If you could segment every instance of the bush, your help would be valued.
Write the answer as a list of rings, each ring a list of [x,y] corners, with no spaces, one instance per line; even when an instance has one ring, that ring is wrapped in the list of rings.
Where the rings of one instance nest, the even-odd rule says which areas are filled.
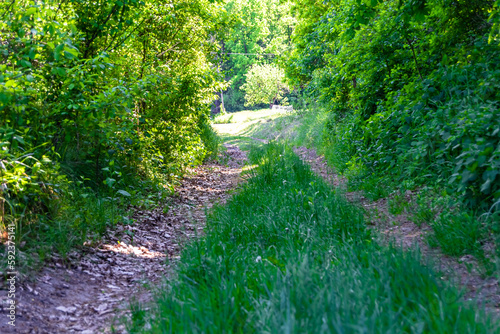
[[[432,0],[403,2],[394,0],[365,2],[349,0],[343,0],[337,3],[325,5],[326,15],[311,8],[297,6],[303,15],[314,20],[303,20],[302,27],[295,36],[296,48],[288,62],[288,76],[306,88],[311,97],[316,97],[331,113],[326,128],[326,154],[340,171],[350,173],[348,168],[370,174],[385,175],[389,172],[396,183],[415,179],[414,185],[433,183],[446,188],[448,192],[462,198],[471,208],[486,211],[500,198],[500,120],[498,86],[500,76],[498,59],[500,52],[499,43],[488,43],[488,37],[495,38],[498,27],[490,35],[488,17],[497,22],[499,6],[488,0],[461,2]]]
[[[110,197],[112,209],[104,215],[97,230],[116,222],[116,207],[125,207],[126,200],[117,195],[118,191],[129,200],[135,200],[141,190],[146,197],[152,189],[168,192],[186,166],[202,162],[207,154],[215,155],[219,144],[208,124],[209,103],[214,97],[213,92],[224,88],[221,76],[212,65],[210,58],[216,47],[213,43],[193,43],[192,39],[205,41],[216,31],[224,31],[224,18],[216,20],[207,17],[219,12],[219,7],[204,0],[192,1],[174,0],[171,6],[161,6],[152,1],[125,1],[98,3],[86,0],[63,2],[49,0],[39,3],[24,1],[0,2],[2,17],[0,24],[0,140],[0,202],[2,206],[0,228],[4,232],[6,222],[16,221],[19,231],[29,231],[31,239],[54,240],[49,232],[71,211],[75,183],[81,181],[91,207],[99,206]],[[70,219],[58,240],[64,240],[73,227],[79,243],[85,237],[88,225],[93,226],[90,214],[83,225],[79,219]]]

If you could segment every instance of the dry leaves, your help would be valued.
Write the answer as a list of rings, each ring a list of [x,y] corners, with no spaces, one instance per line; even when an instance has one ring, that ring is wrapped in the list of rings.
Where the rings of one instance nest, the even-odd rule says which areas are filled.
[[[70,265],[64,264],[57,259],[39,273],[34,281],[20,284],[18,292],[16,326],[15,331],[7,325],[5,304],[0,304],[0,333],[91,333],[110,332],[110,322],[127,312],[129,302],[131,297],[142,303],[148,302],[151,296],[144,284],[159,284],[171,270],[179,256],[183,243],[202,234],[205,221],[205,208],[209,208],[216,202],[225,202],[228,196],[228,190],[235,188],[240,180],[241,169],[246,159],[246,155],[235,146],[227,146],[225,165],[213,162],[191,169],[169,204],[167,209],[161,206],[151,211],[137,210],[132,217],[137,223],[130,225],[121,225],[111,232],[97,245],[86,247],[84,253],[73,253]],[[117,333],[124,332],[124,327],[116,323],[115,328]],[[0,297],[5,301],[6,291],[0,291]]]

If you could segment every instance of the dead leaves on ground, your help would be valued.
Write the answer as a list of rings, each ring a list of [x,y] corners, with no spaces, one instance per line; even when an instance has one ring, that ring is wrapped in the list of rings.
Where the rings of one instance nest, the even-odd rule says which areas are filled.
[[[109,322],[118,315],[126,314],[131,296],[140,303],[146,303],[151,297],[146,286],[157,285],[168,275],[179,256],[184,243],[202,234],[205,221],[205,210],[217,202],[224,203],[229,196],[228,190],[235,188],[240,180],[241,167],[245,164],[246,155],[235,146],[228,146],[223,160],[224,164],[213,162],[189,170],[189,177],[183,179],[174,196],[169,201],[151,211],[137,210],[130,219],[136,223],[129,225],[119,225],[97,244],[88,243],[84,254],[75,253],[69,268],[56,259],[52,267],[44,268],[34,282],[25,282],[19,288],[18,311],[15,333],[80,333],[109,332]],[[0,332],[7,333],[12,329],[2,324],[0,328]],[[1,304],[0,317],[5,315],[7,311]],[[123,332],[124,328],[117,324],[117,332]]]

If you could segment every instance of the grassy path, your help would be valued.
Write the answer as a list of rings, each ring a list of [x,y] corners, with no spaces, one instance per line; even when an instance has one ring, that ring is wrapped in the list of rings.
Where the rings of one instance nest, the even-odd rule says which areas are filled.
[[[250,161],[258,166],[250,172],[248,183],[223,206],[217,207],[207,219],[206,237],[192,243],[183,253],[178,270],[178,280],[174,281],[160,295],[155,306],[147,311],[136,309],[128,328],[132,332],[175,333],[401,333],[492,333],[494,329],[485,315],[460,301],[456,291],[442,282],[428,267],[422,265],[418,254],[378,245],[367,228],[361,211],[336,193],[285,145],[269,144],[251,151]]]
[[[377,333],[492,333],[498,330],[488,316],[471,303],[464,302],[457,291],[432,270],[431,266],[425,266],[418,252],[405,251],[398,247],[377,243],[373,230],[367,227],[363,211],[350,202],[305,163],[286,144],[264,143],[269,138],[251,129],[257,122],[248,115],[249,129],[238,124],[234,133],[229,125],[222,127],[225,140],[250,150],[249,159],[253,167],[246,175],[248,182],[224,205],[216,207],[207,218],[207,225],[204,237],[195,241],[184,250],[177,271],[177,280],[167,283],[166,288],[159,291],[156,303],[147,309],[135,308],[128,326],[129,331],[135,333]]]

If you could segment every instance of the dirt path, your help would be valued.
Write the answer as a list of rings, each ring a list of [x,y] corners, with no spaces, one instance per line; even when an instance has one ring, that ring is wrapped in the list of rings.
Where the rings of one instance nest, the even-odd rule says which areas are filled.
[[[369,221],[378,232],[384,243],[392,242],[397,245],[401,245],[407,249],[417,247],[419,248],[424,260],[429,260],[442,275],[440,279],[454,281],[464,292],[464,300],[475,300],[497,318],[500,318],[500,291],[498,280],[494,277],[484,277],[478,269],[480,265],[472,255],[465,255],[458,259],[441,253],[439,249],[429,248],[425,235],[431,231],[431,226],[424,224],[417,226],[411,219],[411,215],[407,213],[394,215],[389,212],[388,198],[384,198],[376,201],[370,201],[359,192],[345,192],[348,201],[355,203],[363,208]],[[308,149],[304,147],[294,148],[295,153],[311,166],[311,169],[336,188],[346,190],[345,181],[337,175],[327,164],[323,157],[318,155],[314,149]],[[412,203],[416,193],[408,192],[404,195],[407,202]]]
[[[228,196],[228,190],[235,188],[240,179],[241,169],[246,159],[246,155],[235,146],[227,146],[225,164],[212,162],[190,170],[190,175],[183,180],[167,210],[160,206],[152,211],[137,211],[133,217],[136,222],[132,225],[121,225],[108,233],[99,244],[85,247],[84,253],[74,253],[70,264],[64,264],[56,259],[39,273],[33,281],[22,283],[18,286],[16,324],[15,329],[7,325],[7,311],[3,302],[0,306],[0,333],[110,333],[112,325],[117,333],[122,333],[126,328],[116,320],[127,312],[131,298],[143,303],[151,298],[146,286],[159,284],[175,264],[183,243],[202,232],[205,221],[205,209],[210,207],[216,202],[224,202]],[[6,290],[0,290],[0,300],[6,300]]]

